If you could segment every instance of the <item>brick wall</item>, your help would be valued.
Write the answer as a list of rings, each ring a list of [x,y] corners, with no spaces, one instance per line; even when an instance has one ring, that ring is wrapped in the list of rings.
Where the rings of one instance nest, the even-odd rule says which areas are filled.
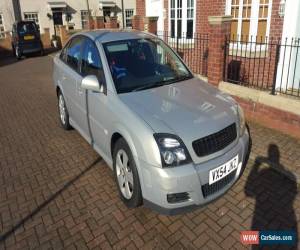
[[[169,14],[169,8],[168,6],[169,0],[164,0],[164,8],[166,12],[165,11],[165,16],[166,18],[164,20],[164,31],[168,31],[169,30],[168,26]]]
[[[145,17],[146,15],[146,11],[145,0],[136,0],[136,15],[141,15],[139,16]]]
[[[280,3],[281,0],[273,0],[272,5],[271,19],[270,28],[270,34],[269,36],[276,40],[281,39],[283,27],[283,24],[284,18],[280,17],[279,16],[278,12]]]
[[[293,114],[289,112],[280,110],[263,104],[247,100],[238,97],[234,97],[239,103],[242,107],[245,112],[247,119],[260,123],[267,127],[272,128],[290,135],[300,138],[300,116]]]
[[[210,16],[221,16],[225,14],[225,6],[226,0],[215,0],[209,1],[203,0],[200,0],[196,1],[196,33],[201,33],[201,34],[210,32],[209,31],[209,27],[208,18]]]

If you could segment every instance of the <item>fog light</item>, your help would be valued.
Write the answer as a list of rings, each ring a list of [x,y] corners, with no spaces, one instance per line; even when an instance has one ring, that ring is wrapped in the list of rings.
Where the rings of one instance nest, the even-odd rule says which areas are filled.
[[[189,198],[190,198],[188,193],[186,192],[182,192],[184,193],[177,193],[171,194],[167,194],[167,201],[170,203],[176,203],[183,202],[189,200]]]

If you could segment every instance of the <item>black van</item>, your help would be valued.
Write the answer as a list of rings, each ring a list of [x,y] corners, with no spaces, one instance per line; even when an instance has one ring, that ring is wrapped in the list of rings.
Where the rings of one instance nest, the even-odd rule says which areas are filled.
[[[34,53],[39,52],[42,56],[44,52],[42,42],[41,42],[39,29],[35,22],[31,21],[18,21],[13,24],[12,33],[12,46],[13,52],[17,59],[19,59],[25,54]]]

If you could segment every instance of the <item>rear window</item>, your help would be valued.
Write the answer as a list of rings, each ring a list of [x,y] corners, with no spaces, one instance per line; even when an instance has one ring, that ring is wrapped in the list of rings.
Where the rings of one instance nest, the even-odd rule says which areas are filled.
[[[31,33],[35,33],[37,30],[36,25],[33,23],[19,23],[17,27],[18,33],[21,35]]]

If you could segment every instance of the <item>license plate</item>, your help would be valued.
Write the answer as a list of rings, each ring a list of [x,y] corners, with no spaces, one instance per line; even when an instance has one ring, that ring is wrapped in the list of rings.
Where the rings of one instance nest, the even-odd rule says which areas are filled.
[[[238,155],[232,159],[224,164],[212,170],[210,170],[209,175],[209,185],[210,185],[220,180],[238,168]]]
[[[35,37],[31,35],[26,35],[28,36],[24,36],[24,40],[33,40]]]

